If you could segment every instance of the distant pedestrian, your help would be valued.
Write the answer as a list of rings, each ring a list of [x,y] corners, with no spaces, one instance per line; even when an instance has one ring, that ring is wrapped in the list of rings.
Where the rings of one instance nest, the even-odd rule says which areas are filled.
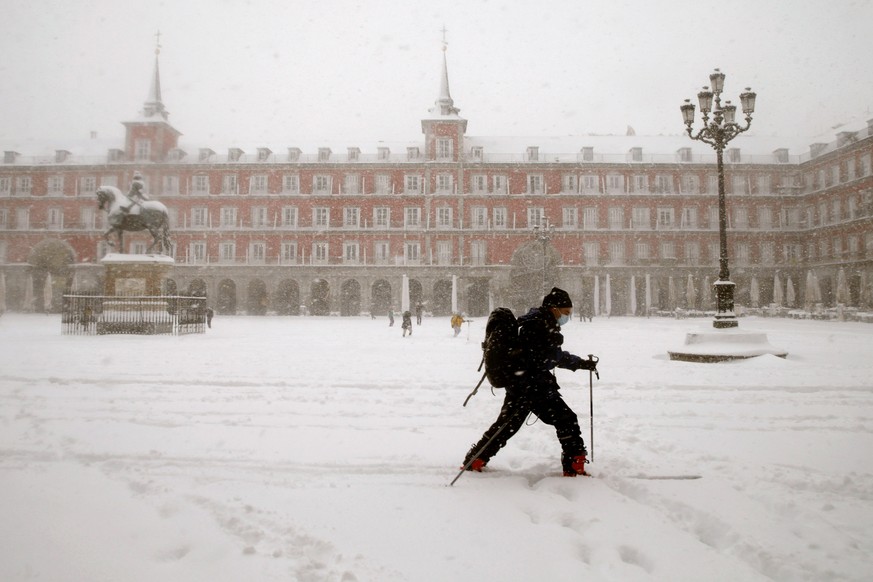
[[[418,302],[416,306],[417,325],[421,325],[422,323],[423,312],[424,306],[421,302]]]
[[[451,326],[454,332],[454,337],[458,336],[461,330],[461,327],[465,320],[464,320],[463,316],[459,313],[454,313],[450,321]]]
[[[403,337],[406,337],[407,333],[411,336],[412,334],[412,316],[411,312],[407,310],[403,312],[402,317],[402,321]]]
[[[207,307],[205,312],[206,316],[206,321],[208,328],[211,328],[211,323],[214,315],[214,311],[211,307]]]
[[[388,308],[389,327],[393,327],[394,323],[394,315],[393,310],[392,308]]]

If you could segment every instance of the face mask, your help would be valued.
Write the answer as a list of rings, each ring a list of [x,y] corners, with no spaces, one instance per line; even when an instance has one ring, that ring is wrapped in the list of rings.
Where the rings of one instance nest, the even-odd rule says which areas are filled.
[[[558,324],[562,326],[567,324],[570,320],[570,316],[565,314],[562,314],[558,319]]]

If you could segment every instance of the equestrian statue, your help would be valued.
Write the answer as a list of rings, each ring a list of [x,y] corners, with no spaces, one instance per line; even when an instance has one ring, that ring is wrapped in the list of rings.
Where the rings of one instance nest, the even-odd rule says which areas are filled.
[[[160,253],[165,255],[171,253],[171,242],[169,230],[169,217],[167,209],[161,202],[150,200],[143,190],[142,176],[137,172],[131,185],[129,195],[125,195],[115,186],[102,186],[96,190],[99,209],[107,211],[110,228],[104,234],[104,240],[111,246],[116,246],[110,238],[114,232],[118,237],[118,249],[123,251],[123,231],[139,231],[146,230],[153,236],[153,241],[147,250],[149,254],[156,246],[160,246]]]

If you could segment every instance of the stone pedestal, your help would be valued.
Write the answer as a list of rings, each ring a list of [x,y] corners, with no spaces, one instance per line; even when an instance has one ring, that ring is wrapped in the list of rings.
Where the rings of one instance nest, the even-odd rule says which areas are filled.
[[[675,360],[708,363],[750,358],[768,354],[784,358],[788,351],[772,346],[769,342],[765,333],[740,331],[737,327],[732,328],[718,329],[687,333],[684,346],[668,352],[671,360]]]
[[[109,253],[101,261],[105,268],[104,289],[104,294],[108,296],[159,296],[163,294],[163,282],[168,276],[175,262],[173,258],[162,255],[134,255],[114,253]]]

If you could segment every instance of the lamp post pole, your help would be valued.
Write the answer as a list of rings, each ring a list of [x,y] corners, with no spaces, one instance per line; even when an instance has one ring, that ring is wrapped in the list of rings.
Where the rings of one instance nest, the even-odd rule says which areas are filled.
[[[688,98],[680,108],[688,135],[691,139],[704,142],[715,149],[717,161],[718,190],[719,240],[720,249],[719,264],[719,277],[715,284],[716,290],[716,314],[712,325],[716,328],[731,328],[739,326],[734,310],[734,283],[730,281],[728,262],[727,232],[727,219],[723,157],[725,147],[733,138],[749,129],[755,105],[756,94],[748,87],[740,96],[742,110],[745,117],[745,127],[735,122],[737,107],[727,100],[722,106],[721,95],[724,85],[725,74],[716,69],[710,76],[710,87],[705,87],[698,94],[703,126],[695,134],[692,126],[695,120],[695,106]]]
[[[545,296],[547,292],[546,276],[547,266],[547,248],[548,244],[551,239],[554,232],[555,226],[549,223],[547,218],[543,217],[540,224],[533,227],[535,240],[542,242],[542,295]]]

